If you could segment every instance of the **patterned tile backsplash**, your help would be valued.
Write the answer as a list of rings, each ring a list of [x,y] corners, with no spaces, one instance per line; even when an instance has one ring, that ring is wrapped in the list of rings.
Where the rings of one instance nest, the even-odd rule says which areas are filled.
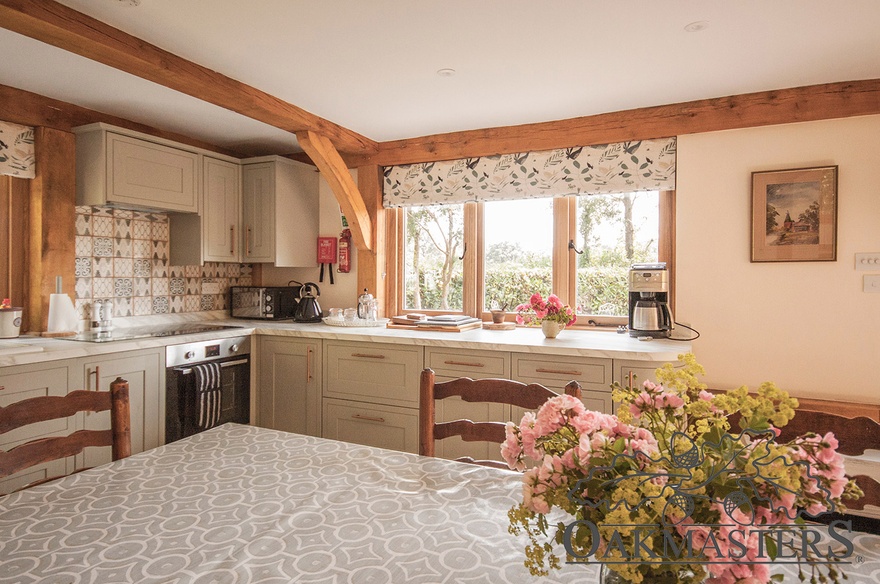
[[[203,266],[169,266],[169,225],[168,214],[140,212],[102,207],[76,206],[75,306],[80,320],[90,320],[92,302],[96,299],[112,298],[114,316],[125,317],[158,314],[218,310],[227,309],[229,286],[250,285],[252,266],[248,264],[207,263]],[[204,282],[219,283],[220,294],[201,294]]]

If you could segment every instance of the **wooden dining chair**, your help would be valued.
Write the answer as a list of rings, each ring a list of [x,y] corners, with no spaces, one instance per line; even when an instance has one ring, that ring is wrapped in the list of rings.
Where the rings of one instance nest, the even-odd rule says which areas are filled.
[[[435,419],[435,401],[456,396],[467,402],[485,402],[511,405],[531,410],[538,410],[548,399],[560,395],[539,384],[528,384],[506,379],[481,379],[461,378],[436,383],[433,369],[423,369],[420,380],[420,423],[419,439],[421,456],[435,456],[435,441],[456,436],[467,442],[483,441],[501,444],[505,439],[505,423],[500,421],[476,422],[466,419],[437,423]],[[510,470],[504,462],[490,460],[475,460],[471,457],[460,457],[457,461]],[[576,381],[571,381],[565,387],[565,393],[580,398],[582,389]]]
[[[783,428],[776,442],[787,442],[807,432],[823,435],[828,432],[833,432],[839,444],[837,451],[841,454],[852,456],[861,456],[869,449],[880,450],[880,423],[870,418],[864,417],[849,418],[835,414],[824,412],[798,409],[793,419]],[[844,501],[849,511],[863,510],[868,505],[880,507],[880,482],[866,475],[851,476],[865,493],[863,498]]]
[[[77,455],[87,447],[111,446],[113,461],[131,456],[131,438],[129,382],[119,377],[110,384],[110,391],[95,391],[79,390],[73,391],[64,396],[48,396],[26,399],[0,408],[0,435],[28,425],[68,417],[80,412],[98,412],[110,410],[111,426],[109,430],[79,430],[65,436],[44,437],[18,445],[6,451],[0,450],[0,478],[5,478],[33,466]],[[28,484],[24,489],[61,477],[55,476]]]

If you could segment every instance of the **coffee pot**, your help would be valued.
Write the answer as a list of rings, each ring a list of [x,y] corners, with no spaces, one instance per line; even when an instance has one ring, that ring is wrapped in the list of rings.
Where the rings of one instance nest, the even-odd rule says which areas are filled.
[[[295,310],[294,318],[298,322],[321,322],[323,314],[317,299],[320,295],[320,289],[315,283],[307,282],[301,286],[299,293],[299,301]]]
[[[375,321],[377,317],[377,309],[376,302],[373,295],[369,293],[366,287],[363,294],[358,297],[357,315],[359,319]]]
[[[635,302],[633,313],[633,319],[632,330],[637,333],[654,337],[669,337],[674,327],[671,312],[666,302],[653,299],[642,299]]]

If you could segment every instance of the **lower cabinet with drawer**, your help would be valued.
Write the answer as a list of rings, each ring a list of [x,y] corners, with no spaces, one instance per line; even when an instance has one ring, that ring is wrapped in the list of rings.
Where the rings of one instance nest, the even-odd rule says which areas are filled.
[[[562,394],[566,384],[573,380],[580,384],[582,391],[582,400],[586,408],[605,413],[612,413],[611,387],[612,379],[612,360],[599,358],[513,353],[511,357],[511,378],[526,383],[538,383]],[[514,407],[512,412],[514,421],[519,422],[524,411]]]
[[[414,453],[418,453],[419,380],[424,361],[424,348],[419,346],[333,341],[324,341],[322,437]]]
[[[323,402],[323,437],[376,447],[413,453],[418,453],[418,433],[419,413],[417,409],[326,398]]]
[[[435,371],[435,381],[440,382],[462,377],[469,377],[475,379],[495,378],[508,379],[510,375],[510,353],[501,352],[455,349],[436,349],[429,347],[425,349],[425,365]],[[503,404],[476,402],[466,402],[456,396],[435,402],[435,419],[439,422],[467,419],[477,422],[484,421],[506,421],[511,419],[510,406]],[[501,460],[499,445],[487,442],[466,442],[456,436],[435,442],[435,455],[442,458],[455,459],[467,456],[480,460]]]

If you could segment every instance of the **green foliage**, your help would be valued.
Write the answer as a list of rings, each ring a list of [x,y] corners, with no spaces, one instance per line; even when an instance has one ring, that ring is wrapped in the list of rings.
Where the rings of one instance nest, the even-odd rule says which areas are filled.
[[[628,285],[627,281],[628,265],[619,266],[597,266],[577,269],[577,313],[582,314],[608,314],[621,316],[628,314]]]
[[[548,268],[535,268],[525,269],[514,266],[487,270],[485,274],[485,307],[490,308],[494,306],[506,306],[508,311],[512,311],[518,304],[526,302],[535,291],[545,297],[552,292],[552,271]]]

